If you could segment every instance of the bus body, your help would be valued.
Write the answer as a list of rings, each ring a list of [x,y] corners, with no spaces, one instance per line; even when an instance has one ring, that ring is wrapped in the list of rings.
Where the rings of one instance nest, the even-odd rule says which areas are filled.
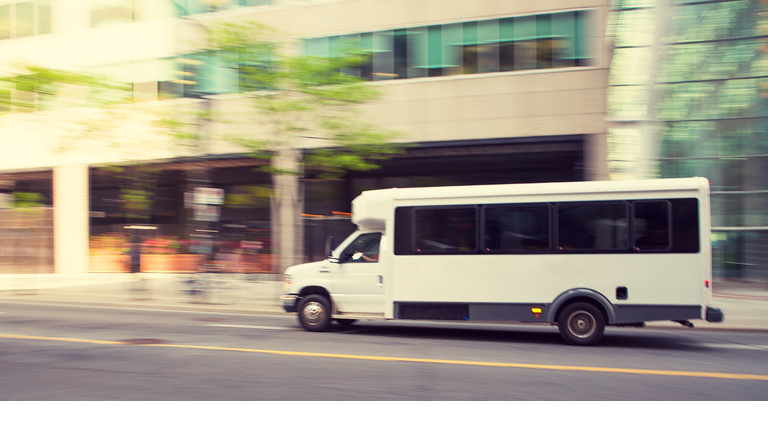
[[[702,178],[414,188],[365,191],[353,201],[353,222],[359,227],[323,261],[288,267],[282,303],[287,312],[298,312],[300,324],[310,331],[325,331],[333,319],[346,325],[358,319],[371,319],[538,322],[556,324],[568,343],[587,345],[599,342],[605,325],[641,326],[647,321],[672,320],[691,327],[690,318],[718,322],[724,318],[721,310],[712,307],[709,182]]]

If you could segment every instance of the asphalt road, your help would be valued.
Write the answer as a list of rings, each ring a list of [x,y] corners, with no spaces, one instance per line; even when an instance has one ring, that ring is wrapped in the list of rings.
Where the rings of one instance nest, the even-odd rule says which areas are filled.
[[[363,322],[347,327],[337,325],[325,333],[309,333],[300,328],[294,317],[0,303],[0,399],[8,401],[124,400],[153,401],[171,400],[324,401],[507,401],[511,400],[578,401],[649,400],[743,400],[762,401],[768,399],[768,332],[625,329],[608,328],[600,346],[577,347],[564,344],[555,327],[437,323]]]

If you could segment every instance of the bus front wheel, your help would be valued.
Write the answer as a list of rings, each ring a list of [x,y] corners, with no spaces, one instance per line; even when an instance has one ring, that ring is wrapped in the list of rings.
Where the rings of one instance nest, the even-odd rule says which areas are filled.
[[[298,318],[300,323],[305,330],[318,332],[327,330],[330,325],[332,312],[330,302],[325,296],[314,294],[303,298],[298,309]]]
[[[594,345],[602,338],[605,328],[605,321],[602,313],[597,307],[589,303],[582,302],[578,302],[565,307],[558,320],[558,325],[560,333],[567,342],[574,345]]]

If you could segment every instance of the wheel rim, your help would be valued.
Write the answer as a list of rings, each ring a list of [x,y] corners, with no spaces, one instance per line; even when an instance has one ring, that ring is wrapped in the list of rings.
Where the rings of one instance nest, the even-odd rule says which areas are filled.
[[[323,305],[317,302],[309,302],[303,307],[302,311],[302,315],[305,321],[308,325],[315,326],[321,324],[325,318],[325,311]]]
[[[567,320],[569,332],[574,336],[581,339],[587,338],[593,335],[596,330],[596,322],[594,316],[588,312],[581,310],[571,313]]]

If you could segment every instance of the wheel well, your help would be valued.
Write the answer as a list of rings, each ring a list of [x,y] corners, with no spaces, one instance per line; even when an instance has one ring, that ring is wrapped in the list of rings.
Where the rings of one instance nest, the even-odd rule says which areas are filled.
[[[570,298],[561,304],[558,309],[555,316],[555,323],[558,323],[562,312],[568,305],[579,302],[583,302],[591,304],[597,308],[601,313],[603,315],[604,321],[606,324],[610,321],[608,315],[602,304],[598,301],[594,299],[589,297],[580,296],[578,297]]]
[[[318,286],[307,286],[302,289],[299,294],[300,297],[305,297],[312,294],[316,294],[321,295],[327,297],[330,301],[330,295],[326,289],[322,287]]]

